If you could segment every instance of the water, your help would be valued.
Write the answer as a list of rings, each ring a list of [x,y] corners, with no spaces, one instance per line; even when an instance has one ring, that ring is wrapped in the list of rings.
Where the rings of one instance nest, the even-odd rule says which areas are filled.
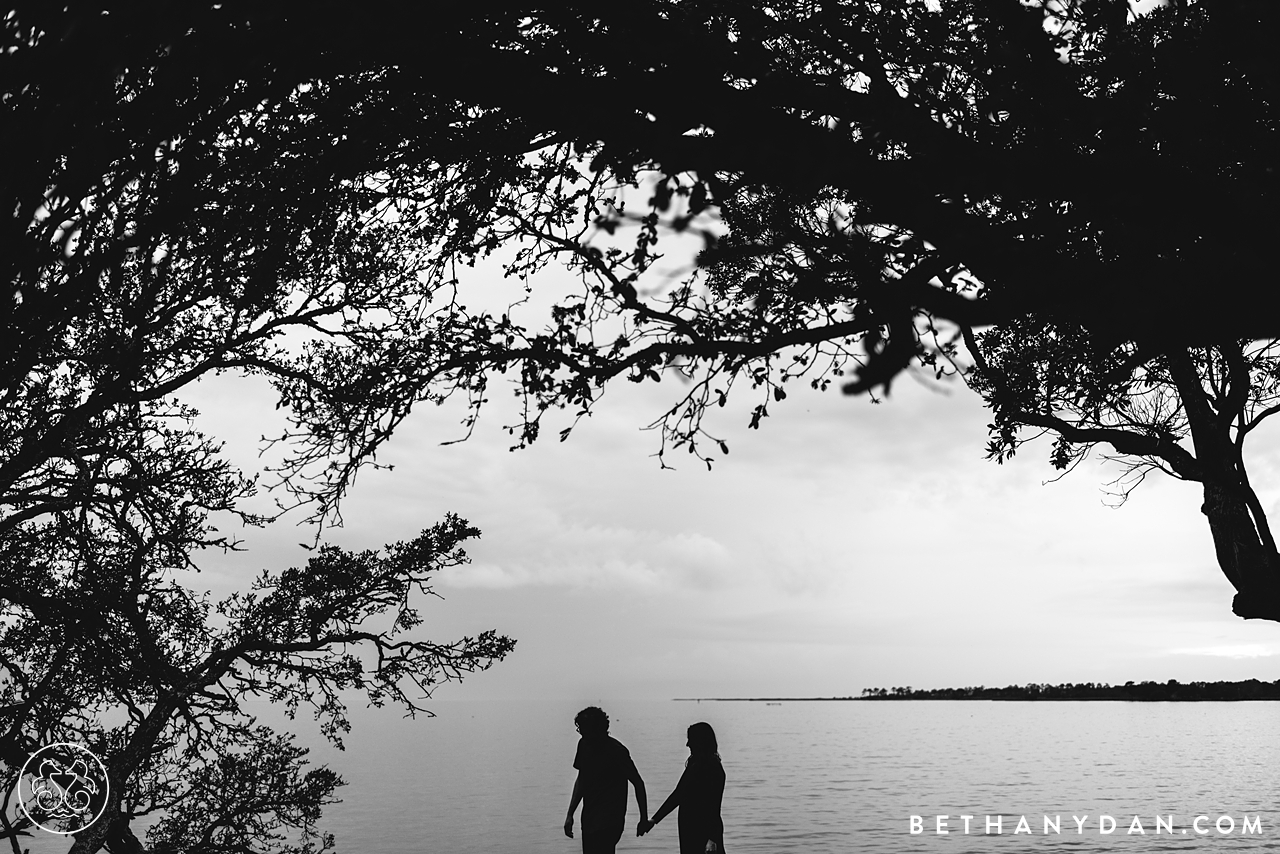
[[[743,852],[947,852],[1054,850],[1064,852],[1280,849],[1280,816],[1273,798],[1280,778],[1280,703],[951,702],[944,701],[745,703],[622,701],[603,704],[612,717],[612,733],[629,747],[647,786],[651,813],[671,791],[682,771],[686,725],[704,719],[716,728],[728,780],[723,809],[728,851]],[[341,804],[329,808],[325,823],[344,854],[470,854],[509,852],[572,854],[581,844],[564,838],[562,825],[575,773],[571,767],[577,736],[571,721],[580,704],[440,701],[433,720],[402,721],[390,713],[358,720],[344,754],[317,748],[314,759],[330,763],[348,779]],[[624,836],[619,852],[676,852],[676,820],[671,816],[646,837]],[[47,836],[30,845],[33,854],[68,849]],[[1043,834],[1044,816],[1060,816],[1061,834]],[[1173,816],[1174,833],[1156,833],[1155,816]],[[1213,826],[1219,816],[1230,816],[1236,829],[1221,836]],[[1261,833],[1242,835],[1242,817],[1259,818]],[[1001,817],[1002,835],[983,835],[987,817]],[[1116,820],[1113,834],[1098,833],[1101,814]],[[939,815],[948,816],[949,835],[933,833]],[[921,816],[922,834],[910,834],[911,815]],[[1199,815],[1207,815],[1202,836],[1190,823]],[[1033,833],[1013,833],[1022,815]],[[633,829],[638,816],[633,798],[627,823]],[[1136,815],[1147,833],[1128,832]],[[1071,816],[1088,817],[1080,834]],[[960,815],[973,815],[967,836]]]
[[[667,701],[606,703],[614,735],[629,747],[646,782],[651,813],[674,787],[686,756],[684,728],[705,719],[717,730],[728,781],[722,810],[730,852],[963,852],[1056,847],[1076,852],[1278,848],[1280,844],[1280,815],[1273,800],[1280,770],[1280,705],[1271,703],[893,702],[696,703]],[[561,828],[573,780],[574,706],[552,703],[439,703],[438,718],[364,734],[350,749],[362,751],[389,740],[396,747],[341,762],[352,785],[328,815],[342,851],[405,854],[409,852],[574,852],[581,849]],[[670,818],[644,838],[625,835],[619,851],[676,851],[676,822]],[[1003,816],[1001,836],[983,834],[985,817]],[[1061,834],[1043,834],[1043,815],[1061,816]],[[1220,836],[1213,823],[1226,814],[1236,823],[1234,833]],[[1174,833],[1156,833],[1155,816],[1173,816]],[[1243,816],[1260,819],[1261,834],[1241,834]],[[1098,816],[1115,818],[1115,832],[1099,834]],[[949,835],[933,834],[938,815],[948,815]],[[920,815],[927,833],[910,834],[910,815]],[[1203,836],[1190,825],[1197,815],[1208,815]],[[1013,833],[1024,814],[1033,834]],[[964,814],[975,816],[968,837],[962,833]],[[1128,832],[1136,814],[1146,833]],[[633,828],[638,816],[633,799],[627,824]],[[1080,834],[1071,816],[1088,817]]]

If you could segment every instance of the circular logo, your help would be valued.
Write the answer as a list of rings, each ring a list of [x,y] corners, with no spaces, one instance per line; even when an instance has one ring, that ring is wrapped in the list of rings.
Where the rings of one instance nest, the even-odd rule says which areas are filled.
[[[23,766],[18,788],[20,806],[26,817],[43,830],[57,834],[73,834],[91,826],[104,812],[110,792],[105,766],[94,753],[78,745],[70,743],[56,743],[45,746],[31,756]]]

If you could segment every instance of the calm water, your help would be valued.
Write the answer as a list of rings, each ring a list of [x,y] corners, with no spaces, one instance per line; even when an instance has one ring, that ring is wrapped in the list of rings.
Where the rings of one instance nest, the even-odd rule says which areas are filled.
[[[1280,816],[1275,803],[1280,776],[1280,703],[1199,704],[923,702],[699,703],[665,702],[608,703],[613,734],[629,747],[648,788],[651,812],[674,787],[686,756],[684,727],[702,719],[716,727],[728,780],[723,811],[730,852],[981,851],[1058,847],[1062,851],[1250,849],[1280,849]],[[458,703],[439,703],[437,719],[366,732],[339,761],[350,782],[343,805],[330,809],[330,824],[345,852],[579,852],[560,830],[573,780],[574,706],[551,703]],[[669,819],[644,838],[625,837],[619,851],[675,851],[677,822]],[[937,815],[948,815],[951,835],[909,834],[910,815],[920,815],[931,832]],[[985,817],[1002,816],[1003,836],[983,836]],[[1241,835],[1242,816],[1261,817],[1261,834]],[[1236,832],[1221,836],[1212,827],[1222,814],[1234,818]],[[1155,815],[1173,815],[1174,833],[1156,834]],[[1045,815],[1061,817],[1062,834],[1042,834]],[[353,753],[377,744],[395,745],[365,756],[375,762],[356,762]],[[1099,834],[1099,815],[1117,820],[1113,834]],[[1210,816],[1202,836],[1189,825],[1198,814]],[[1034,834],[1013,834],[1023,814]],[[963,835],[962,813],[975,816],[968,836]],[[1147,834],[1127,833],[1136,814]],[[1071,816],[1088,817],[1080,835]],[[638,817],[632,800],[629,825]]]
[[[927,702],[697,703],[664,701],[607,703],[613,734],[629,747],[647,786],[651,812],[671,792],[682,769],[686,725],[700,719],[712,723],[719,737],[728,781],[723,805],[729,852],[955,852],[1048,850],[1064,852],[1280,849],[1280,813],[1274,805],[1280,777],[1280,703],[1111,703]],[[327,823],[345,854],[520,852],[570,854],[581,849],[560,830],[575,773],[571,767],[576,738],[571,719],[580,704],[440,701],[435,719],[406,722],[388,714],[358,722],[345,754],[317,749],[315,760],[329,762],[347,778],[343,804],[329,808]],[[625,835],[618,851],[675,852],[677,846],[674,816],[641,840]],[[1224,814],[1235,821],[1235,833],[1219,836],[1213,823]],[[1003,835],[983,835],[986,817],[1002,816]],[[1042,834],[1044,816],[1061,816],[1061,834]],[[1241,820],[1260,816],[1261,834],[1241,835]],[[67,849],[47,837],[30,846],[33,853]],[[1156,834],[1155,816],[1173,816],[1174,832]],[[950,835],[933,834],[937,815],[949,816]],[[1099,834],[1098,816],[1114,817],[1115,832]],[[926,833],[910,835],[910,815],[921,815]],[[1208,835],[1197,835],[1190,822],[1203,814]],[[1013,833],[1024,814],[1033,834]],[[1147,834],[1127,833],[1136,814]],[[975,815],[966,837],[960,815]],[[1080,834],[1071,816],[1088,817]],[[633,798],[628,823],[638,818]]]

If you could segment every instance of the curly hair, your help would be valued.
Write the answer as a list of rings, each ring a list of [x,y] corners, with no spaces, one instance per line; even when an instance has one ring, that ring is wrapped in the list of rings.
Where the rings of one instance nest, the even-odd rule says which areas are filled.
[[[607,735],[609,727],[609,717],[600,707],[590,706],[580,711],[575,717],[574,721],[578,730],[583,736],[598,735]]]

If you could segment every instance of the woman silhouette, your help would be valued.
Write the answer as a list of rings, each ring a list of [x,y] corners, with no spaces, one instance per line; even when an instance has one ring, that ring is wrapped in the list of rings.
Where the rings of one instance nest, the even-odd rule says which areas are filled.
[[[703,854],[707,852],[724,852],[723,825],[720,814],[721,803],[726,779],[719,755],[715,733],[709,723],[697,722],[687,729],[687,742],[690,752],[684,771],[675,789],[653,816],[645,830],[650,829],[676,808],[680,807],[678,819],[680,854]]]

